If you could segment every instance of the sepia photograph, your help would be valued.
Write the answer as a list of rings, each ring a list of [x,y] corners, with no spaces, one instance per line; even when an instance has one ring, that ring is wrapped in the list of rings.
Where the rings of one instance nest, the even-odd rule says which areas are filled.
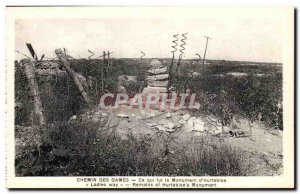
[[[195,189],[212,188],[294,188],[294,7],[82,7],[7,7],[7,94],[7,144],[8,188],[142,188],[147,189],[156,188],[171,189],[178,188]]]

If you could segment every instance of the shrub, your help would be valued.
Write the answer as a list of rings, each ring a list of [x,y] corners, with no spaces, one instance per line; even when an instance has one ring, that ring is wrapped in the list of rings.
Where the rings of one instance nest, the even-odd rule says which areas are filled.
[[[199,176],[208,175],[214,176],[221,175],[231,176],[236,175],[243,175],[243,169],[241,163],[241,154],[236,150],[230,147],[219,144],[210,144],[209,140],[203,140],[201,143],[192,145],[188,148],[181,148],[166,141],[171,138],[159,136],[153,138],[147,137],[137,138],[130,134],[124,139],[120,138],[113,128],[109,128],[105,127],[105,122],[95,123],[58,123],[50,125],[43,129],[42,140],[42,144],[38,147],[33,147],[29,150],[16,158],[16,172],[17,176],[172,176],[184,176],[195,175]],[[153,143],[157,139],[164,144]]]
[[[282,111],[282,106],[279,105],[282,103],[282,73],[277,68],[265,66],[255,66],[251,68],[247,66],[229,65],[230,66],[220,65],[213,65],[204,68],[200,76],[188,79],[187,74],[179,74],[179,76],[175,83],[179,90],[179,91],[183,91],[185,80],[190,79],[187,87],[191,89],[192,92],[196,92],[201,106],[200,113],[205,114],[211,114],[216,116],[221,119],[226,114],[235,114],[240,115],[251,120],[256,120],[258,115],[262,114],[262,119],[267,126],[277,128],[283,130]],[[245,71],[250,75],[243,77],[236,77],[224,74],[228,71],[241,70]],[[259,77],[252,73],[262,73],[260,69],[265,69],[264,73],[269,75]]]

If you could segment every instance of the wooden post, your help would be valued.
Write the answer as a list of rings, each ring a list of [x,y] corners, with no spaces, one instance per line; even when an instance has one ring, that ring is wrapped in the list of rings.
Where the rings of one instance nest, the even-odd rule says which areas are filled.
[[[104,90],[104,72],[106,61],[106,53],[107,52],[103,51],[103,64],[101,74],[101,92],[105,91]]]
[[[206,44],[204,53],[203,62],[203,66],[205,62],[207,47],[209,38],[210,40],[211,38],[207,36],[203,36],[206,38]]]
[[[35,60],[36,60],[37,62],[38,58],[31,44],[30,43],[26,43],[26,45],[29,50],[31,54],[34,59]]]
[[[110,66],[110,53],[111,52],[107,51],[107,61],[108,69]]]
[[[41,126],[45,124],[45,119],[43,113],[43,109],[41,99],[39,93],[38,85],[37,84],[35,78],[35,73],[33,65],[33,62],[29,59],[23,59],[22,62],[25,68],[25,73],[27,77],[29,84],[30,91],[32,96],[33,96],[34,102],[34,111],[37,122],[38,125]]]
[[[88,103],[90,102],[90,100],[87,93],[84,90],[84,88],[82,84],[77,76],[74,71],[70,67],[69,61],[67,60],[66,56],[61,49],[56,49],[55,52],[58,57],[62,63],[62,64],[66,70],[69,76],[72,78],[80,93],[80,94],[85,102]]]
[[[103,61],[104,65],[106,61],[106,53],[107,52],[103,51]]]
[[[167,92],[168,96],[170,92],[170,87],[173,81],[172,77],[173,78],[172,68],[174,63],[175,55],[175,54],[173,51],[171,63],[169,69],[169,76],[168,81]]]

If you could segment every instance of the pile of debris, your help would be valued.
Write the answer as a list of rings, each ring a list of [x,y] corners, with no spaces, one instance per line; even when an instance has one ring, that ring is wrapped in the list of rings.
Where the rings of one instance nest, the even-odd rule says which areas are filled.
[[[164,98],[163,96],[168,99],[171,98],[172,94],[175,90],[175,88],[171,86],[169,86],[169,73],[166,71],[168,70],[166,66],[162,64],[159,60],[153,59],[150,63],[150,69],[148,69],[147,74],[146,80],[147,82],[147,87],[145,87],[140,95],[141,95],[143,106],[147,103],[146,102],[151,94],[158,94],[160,98],[159,97],[159,102],[150,107],[153,109],[159,109],[162,111],[169,111],[171,108],[170,103],[165,101],[163,110],[161,110],[162,99]]]
[[[150,75],[147,76],[147,80],[148,86],[143,90],[142,94],[155,93],[165,93],[169,92],[167,91],[169,75],[167,72],[167,67],[163,65],[162,64],[161,62],[155,59],[151,61],[150,66],[152,67],[146,72]]]
[[[221,123],[218,123],[216,119],[214,119],[206,117],[198,117],[192,116],[188,113],[183,114],[171,113],[167,113],[164,118],[161,119],[154,123],[150,123],[146,124],[151,128],[154,128],[161,132],[167,132],[171,133],[179,131],[187,132],[187,133],[191,132],[196,134],[194,135],[197,135],[202,136],[206,134],[217,135],[222,133],[222,128]],[[224,131],[228,131],[228,129],[223,128]]]

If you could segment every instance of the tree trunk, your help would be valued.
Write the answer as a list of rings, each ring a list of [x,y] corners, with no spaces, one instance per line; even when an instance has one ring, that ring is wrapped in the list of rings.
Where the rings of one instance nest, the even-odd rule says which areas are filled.
[[[55,52],[58,57],[62,63],[62,64],[66,70],[69,76],[72,78],[80,93],[80,94],[85,102],[88,103],[90,102],[90,100],[87,93],[84,90],[84,88],[82,84],[77,76],[73,70],[73,69],[70,68],[70,65],[66,57],[66,56],[61,49],[56,49]]]
[[[27,77],[29,84],[30,91],[32,96],[33,96],[34,102],[34,109],[35,115],[37,122],[38,125],[41,126],[45,124],[45,119],[43,113],[43,109],[41,99],[39,93],[38,85],[37,84],[35,78],[35,73],[33,65],[33,62],[29,59],[23,59],[22,62],[24,65],[25,69],[25,73]]]

